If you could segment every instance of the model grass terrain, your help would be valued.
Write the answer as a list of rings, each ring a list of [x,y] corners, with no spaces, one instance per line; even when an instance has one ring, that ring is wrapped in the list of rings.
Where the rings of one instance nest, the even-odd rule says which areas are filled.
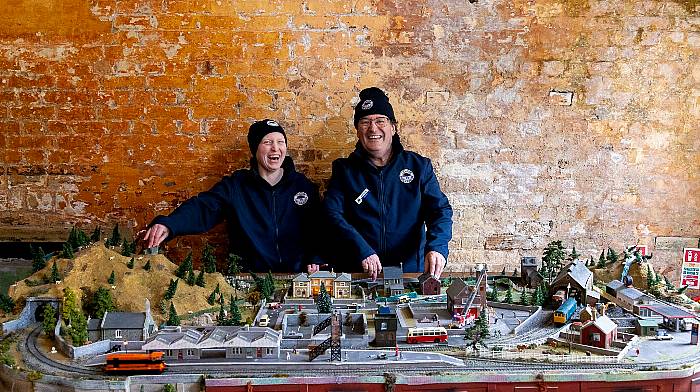
[[[101,241],[76,252],[73,259],[54,257],[48,261],[45,267],[10,288],[9,294],[20,306],[26,297],[53,297],[62,298],[64,288],[70,288],[76,293],[79,302],[84,293],[95,293],[99,287],[110,288],[115,307],[118,311],[131,312],[142,312],[146,298],[153,304],[152,309],[154,317],[159,324],[167,318],[167,312],[163,316],[158,305],[162,300],[171,280],[179,279],[175,276],[176,265],[162,255],[123,256],[115,250],[106,248]],[[180,279],[172,301],[179,314],[183,315],[214,307],[207,302],[208,297],[218,284],[225,299],[234,294],[234,290],[220,273],[206,273],[205,278],[205,287],[187,284],[184,279]],[[57,283],[50,282],[52,267],[55,262],[61,279]],[[114,271],[114,284],[107,283]],[[133,257],[134,261],[133,269],[128,266]],[[143,268],[150,260],[150,270]]]

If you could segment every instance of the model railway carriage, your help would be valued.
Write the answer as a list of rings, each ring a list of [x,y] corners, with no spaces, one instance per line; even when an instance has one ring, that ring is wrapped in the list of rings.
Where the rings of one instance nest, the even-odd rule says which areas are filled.
[[[163,360],[163,352],[153,352],[151,353],[115,353],[107,355],[106,362],[104,369],[105,373],[162,373],[166,366]]]
[[[554,312],[553,319],[554,323],[558,325],[562,325],[567,323],[575,312],[577,305],[575,298],[569,298]]]
[[[443,327],[429,327],[425,328],[409,328],[407,338],[407,343],[422,343],[426,342],[443,343],[447,341],[447,330]]]

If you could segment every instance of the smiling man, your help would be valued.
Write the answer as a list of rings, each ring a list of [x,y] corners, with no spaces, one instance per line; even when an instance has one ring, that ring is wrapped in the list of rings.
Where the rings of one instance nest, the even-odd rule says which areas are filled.
[[[158,216],[152,221],[144,235],[145,246],[151,248],[177,236],[205,232],[223,220],[227,220],[230,252],[242,257],[242,267],[248,271],[261,272],[286,272],[317,271],[318,267],[313,258],[311,242],[316,240],[315,235],[319,223],[320,199],[317,187],[302,174],[296,171],[291,158],[287,156],[287,139],[284,129],[274,120],[267,119],[253,123],[248,132],[248,142],[252,155],[250,169],[237,170],[230,176],[226,176],[209,190],[185,201],[168,216]]]
[[[333,163],[332,176],[325,195],[324,206],[326,214],[340,241],[340,248],[336,252],[336,257],[344,259],[340,267],[352,272],[360,267],[375,279],[385,265],[402,266],[404,272],[427,272],[439,279],[445,266],[448,255],[448,243],[452,236],[452,209],[447,198],[440,189],[430,160],[416,153],[404,150],[399,138],[393,109],[386,94],[378,88],[372,87],[361,91],[354,113],[354,123],[358,139],[355,149],[347,158],[336,159]]]

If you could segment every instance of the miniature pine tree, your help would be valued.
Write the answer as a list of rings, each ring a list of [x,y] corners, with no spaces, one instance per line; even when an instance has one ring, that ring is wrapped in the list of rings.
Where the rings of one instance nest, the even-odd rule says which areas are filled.
[[[318,312],[328,314],[326,313],[331,313],[332,306],[330,296],[326,290],[325,285],[322,281],[321,285],[317,300],[317,304]]]
[[[85,316],[82,312],[78,311],[73,316],[71,326],[69,329],[69,334],[72,340],[73,346],[79,346],[84,345],[88,338],[87,327],[87,320]]]
[[[111,285],[113,285],[115,282],[115,273],[113,269],[110,275],[107,280],[107,283]]]
[[[186,282],[189,286],[193,286],[195,284],[196,280],[196,278],[193,270],[191,268],[188,272],[187,279],[186,277]]]
[[[218,282],[217,283],[217,284],[214,290],[214,293],[218,294],[222,291],[220,291],[220,286]]]
[[[498,302],[498,297],[499,295],[497,286],[494,282],[494,286],[493,284],[492,289],[487,295],[488,296],[487,300],[495,302]]]
[[[173,303],[171,302],[168,316],[167,325],[172,326],[179,326],[180,324],[180,319],[175,308]]]
[[[169,286],[164,296],[164,299],[169,300],[173,298],[176,292],[179,279],[171,279],[169,283]]]
[[[512,304],[513,302],[513,295],[511,286],[509,285],[506,292],[505,298],[505,302],[509,304]]]
[[[538,285],[535,290],[534,296],[533,297],[533,301],[534,305],[541,306],[544,304],[545,300],[545,296],[541,285]]]
[[[488,322],[485,312],[481,312],[475,321],[475,323],[469,327],[465,329],[465,334],[464,339],[471,341],[471,345],[474,351],[476,351],[479,345],[486,347],[484,342],[490,334],[488,328]]]
[[[654,278],[653,273],[649,264],[647,264],[647,274],[646,278],[647,288],[650,290],[654,284]]]
[[[580,255],[576,250],[575,246],[573,246],[570,254],[569,255],[568,259],[572,261],[577,260],[580,256]]]
[[[208,304],[213,306],[215,304],[216,300],[216,294],[218,294],[214,291],[208,296],[207,301]]]
[[[88,245],[90,241],[84,231],[80,229],[74,226],[71,230],[67,241],[75,251],[81,247]]]
[[[63,296],[62,317],[65,324],[70,325],[73,315],[79,312],[77,301],[77,297],[74,291],[70,287],[66,287],[63,291]]]
[[[231,294],[230,301],[229,312],[229,316],[231,321],[230,325],[232,325],[237,326],[241,324],[241,319],[242,317],[240,311],[234,298]]]
[[[207,273],[216,273],[216,258],[214,254],[214,248],[207,243],[204,247],[202,253],[202,260],[203,270]]]
[[[240,269],[239,262],[241,261],[241,257],[235,254],[230,253],[227,258],[227,274],[230,275],[234,276],[234,277],[240,273]]]
[[[44,308],[43,315],[42,328],[44,332],[47,336],[54,336],[55,327],[57,322],[56,315],[56,309],[48,303]]]
[[[502,271],[501,274],[503,276],[507,275],[506,274],[506,267],[504,266]]]
[[[73,259],[74,257],[74,253],[72,248],[69,243],[65,243],[63,244],[62,257],[68,259]]]
[[[98,242],[101,238],[101,230],[100,226],[96,226],[92,233],[90,237],[91,242]]]
[[[133,257],[128,261],[130,262],[127,262],[127,268],[132,269],[134,268],[135,261]]]
[[[675,290],[675,286],[671,283],[668,277],[664,275],[664,279],[666,287],[667,290],[672,291],[670,290]]]
[[[542,263],[542,275],[547,284],[551,283],[562,267],[562,262],[565,257],[561,241],[551,241],[546,247],[543,254]]]
[[[120,244],[121,240],[121,236],[119,232],[119,228],[117,223],[115,225],[112,231],[112,234],[108,241],[109,243],[108,247],[109,246],[117,246]]]
[[[531,299],[529,294],[527,290],[524,288],[521,294],[521,296],[520,300],[521,304],[527,306],[531,305]]]
[[[195,283],[197,286],[201,287],[205,287],[205,281],[204,274],[204,270],[200,270],[200,271],[196,278]]]
[[[264,296],[266,300],[270,300],[273,296],[275,287],[274,284],[274,280],[270,271],[269,271],[263,283],[263,289],[260,294]]]
[[[517,277],[519,274],[518,268],[515,268],[513,272],[512,277]]]
[[[597,262],[596,268],[604,268],[606,263],[605,252],[606,251],[602,251],[599,257],[598,264]]]
[[[98,318],[102,318],[106,312],[115,310],[113,299],[109,290],[103,287],[99,287],[95,293],[94,298],[94,302],[95,316]]]
[[[587,265],[589,267],[594,267],[595,265],[595,264],[594,260],[592,256],[591,255]]]
[[[163,392],[175,392],[177,391],[175,386],[171,384],[165,384],[164,389],[163,387]]]
[[[70,231],[66,243],[70,245],[74,250],[78,248],[78,242],[76,228],[77,227],[73,226]]]
[[[217,324],[221,326],[222,325],[228,325],[226,319],[223,305],[221,305],[220,308],[217,321]]]
[[[192,252],[190,251],[185,258],[185,260],[180,264],[175,272],[175,275],[181,279],[185,279],[190,269],[192,269]]]
[[[608,251],[607,258],[608,264],[613,264],[617,262],[618,262],[619,258],[618,254],[611,248],[609,246]]]
[[[129,256],[131,255],[130,250],[130,246],[128,240],[125,238],[124,237],[121,247],[121,255],[125,256]]]
[[[32,269],[34,273],[46,267],[46,257],[42,247],[38,247],[36,251],[30,246],[30,250],[32,253]]]
[[[143,268],[144,270],[149,271],[151,270],[151,261],[149,258]]]
[[[60,276],[56,262],[54,262],[52,266],[50,278],[50,280],[52,283],[56,283],[57,281],[61,280],[61,276]]]

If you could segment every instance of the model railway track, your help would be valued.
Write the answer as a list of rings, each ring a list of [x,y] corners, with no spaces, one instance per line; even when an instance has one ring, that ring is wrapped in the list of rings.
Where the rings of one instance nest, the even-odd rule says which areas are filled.
[[[58,371],[67,373],[71,375],[81,375],[98,376],[102,374],[95,370],[74,365],[69,365],[61,362],[55,361],[45,355],[37,346],[37,338],[41,330],[41,326],[38,326],[30,332],[25,342],[26,351],[40,364],[42,372],[54,374]]]

